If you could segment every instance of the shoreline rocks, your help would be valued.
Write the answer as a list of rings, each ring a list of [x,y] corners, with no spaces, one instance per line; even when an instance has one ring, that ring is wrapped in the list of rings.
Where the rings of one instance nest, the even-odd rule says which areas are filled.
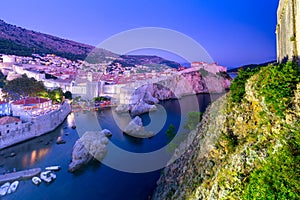
[[[139,116],[137,116],[125,127],[124,132],[125,133],[131,136],[139,138],[146,138],[153,137],[155,134],[152,132],[148,132],[144,129],[143,125],[142,120]]]
[[[116,107],[115,111],[119,113],[126,112],[130,112],[134,116],[149,112],[155,110],[156,108],[155,104],[159,103],[159,101],[173,99],[179,99],[185,96],[198,94],[203,93],[224,93],[230,86],[230,81],[231,79],[224,75],[220,74],[216,74],[208,72],[206,75],[202,75],[201,72],[194,68],[195,71],[182,72],[182,73],[154,83],[147,83],[143,85],[136,84],[128,85],[123,89],[125,93],[121,93],[127,98],[121,97],[127,100],[129,104],[120,105]]]
[[[109,141],[106,135],[111,135],[110,131],[106,129],[105,129],[100,132],[98,131],[88,131],[84,133],[82,137],[77,140],[73,148],[72,156],[72,160],[70,164],[69,163],[69,167],[68,171],[70,172],[74,172],[79,169],[83,166],[87,164],[94,158],[100,161],[104,158],[107,152],[107,151],[106,147]]]

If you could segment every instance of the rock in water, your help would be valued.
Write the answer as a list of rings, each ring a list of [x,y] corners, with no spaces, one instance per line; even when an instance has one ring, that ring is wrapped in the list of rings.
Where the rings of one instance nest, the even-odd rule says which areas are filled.
[[[86,165],[91,159],[95,158],[100,161],[104,158],[107,152],[107,151],[106,147],[109,141],[106,136],[106,133],[109,131],[105,129],[100,132],[98,131],[89,131],[85,132],[81,138],[77,140],[73,148],[72,157],[72,161],[69,165],[68,171],[73,172],[77,170],[84,165]]]
[[[153,132],[149,132],[145,131],[144,127],[143,126],[141,118],[138,116],[137,116],[125,127],[124,132],[129,135],[134,137],[141,138],[147,138],[151,137],[155,135]]]
[[[146,103],[143,101],[142,101],[138,103],[133,106],[131,110],[131,114],[134,116],[138,115],[152,111],[157,110],[157,107],[155,105],[151,105]]]
[[[120,104],[122,105],[118,105],[115,109],[115,110],[117,113],[121,113],[128,112],[130,110],[130,106],[125,104]]]

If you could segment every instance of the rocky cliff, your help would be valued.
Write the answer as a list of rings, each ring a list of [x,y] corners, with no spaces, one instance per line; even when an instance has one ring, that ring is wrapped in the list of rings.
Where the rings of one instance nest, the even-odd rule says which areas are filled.
[[[204,93],[223,93],[227,89],[229,89],[231,79],[227,73],[225,72],[212,73],[200,68],[189,68],[171,76],[161,80],[155,81],[151,83],[138,82],[128,85],[124,88],[120,94],[120,98],[125,99],[129,99],[126,105],[122,104],[117,107],[115,111],[124,112],[130,111],[134,115],[138,115],[147,112],[151,110],[155,110],[155,105],[151,105],[158,103],[159,100],[164,100],[180,98],[184,96],[189,95]]]
[[[151,199],[283,199],[299,199],[300,184],[299,180],[300,142],[299,122],[300,118],[300,88],[298,66],[289,63],[285,65],[263,67],[260,71],[253,71],[243,72],[233,81],[232,86],[235,90],[227,94],[209,106],[196,130],[192,131],[189,135],[193,142],[181,157],[164,169]]]
[[[280,0],[277,13],[277,25],[276,29],[277,39],[277,61],[280,62],[287,59],[291,59],[294,57],[299,60],[300,56],[300,4],[300,0]]]

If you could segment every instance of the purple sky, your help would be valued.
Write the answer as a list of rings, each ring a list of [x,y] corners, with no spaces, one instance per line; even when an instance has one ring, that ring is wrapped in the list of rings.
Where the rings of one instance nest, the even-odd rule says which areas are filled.
[[[215,61],[230,68],[252,63],[259,63],[276,59],[276,37],[275,33],[276,23],[276,12],[278,4],[278,0],[171,0],[101,0],[79,1],[67,1],[57,0],[47,1],[33,0],[29,1],[19,0],[13,0],[9,1],[1,1],[1,7],[0,18],[9,23],[29,29],[92,45],[96,45],[113,35],[130,29],[144,27],[159,27],[172,29],[187,35],[195,40],[204,47]]]

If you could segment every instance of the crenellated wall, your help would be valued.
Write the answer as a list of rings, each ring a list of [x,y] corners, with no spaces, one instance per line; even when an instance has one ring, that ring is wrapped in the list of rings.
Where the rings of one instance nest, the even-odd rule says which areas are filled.
[[[300,0],[280,0],[277,12],[277,25],[276,29],[277,41],[277,61],[280,62],[293,59],[294,57],[298,59],[300,58],[300,53],[299,55],[300,47]]]

